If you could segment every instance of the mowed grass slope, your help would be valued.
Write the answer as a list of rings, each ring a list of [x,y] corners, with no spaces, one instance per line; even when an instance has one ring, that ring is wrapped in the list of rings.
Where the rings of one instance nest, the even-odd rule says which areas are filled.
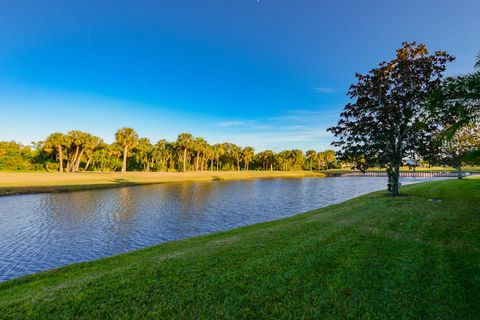
[[[313,177],[325,177],[325,174],[305,171],[203,171],[201,172],[160,172],[96,173],[92,172],[84,173],[67,173],[29,172],[0,172],[0,196],[4,195],[49,192],[77,191],[90,189],[120,187],[126,186],[176,182],[199,181],[233,180],[267,178],[298,178],[310,176]]]
[[[0,318],[93,318],[98,319],[121,318],[169,318],[173,319],[190,318],[210,319],[215,318],[309,318],[472,319],[480,317],[480,178],[460,181],[452,180],[405,186],[401,197],[393,198],[380,191],[337,205],[277,221],[245,227],[226,232],[169,243],[101,260],[76,265],[0,283]]]

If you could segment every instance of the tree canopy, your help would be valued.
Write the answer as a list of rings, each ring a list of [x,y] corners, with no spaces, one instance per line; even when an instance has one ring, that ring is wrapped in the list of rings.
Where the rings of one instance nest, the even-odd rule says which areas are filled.
[[[394,195],[399,195],[399,169],[404,157],[427,153],[432,147],[434,133],[437,125],[434,121],[427,121],[430,117],[426,102],[431,95],[441,84],[443,72],[446,68],[446,64],[455,59],[443,50],[430,54],[424,44],[404,42],[401,48],[396,51],[396,56],[392,61],[379,63],[379,67],[370,70],[366,75],[356,74],[357,82],[351,86],[348,95],[352,101],[345,106],[337,125],[328,129],[338,138],[332,145],[340,148],[339,156],[346,160],[355,160],[354,165],[362,171],[372,167],[386,167],[389,178],[388,190]]]

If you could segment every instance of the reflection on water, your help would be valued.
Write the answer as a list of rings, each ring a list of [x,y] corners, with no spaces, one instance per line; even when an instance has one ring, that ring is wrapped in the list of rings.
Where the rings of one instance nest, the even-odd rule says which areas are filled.
[[[91,260],[164,242],[279,218],[341,202],[350,198],[376,190],[385,189],[385,178],[354,178],[319,178],[254,180],[221,182],[183,183],[143,186],[65,193],[28,195],[0,197],[0,281],[76,262]],[[406,183],[424,181],[411,178],[402,182]]]

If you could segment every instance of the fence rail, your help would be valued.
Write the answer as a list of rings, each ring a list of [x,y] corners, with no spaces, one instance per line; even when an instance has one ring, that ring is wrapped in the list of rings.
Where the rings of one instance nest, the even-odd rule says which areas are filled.
[[[449,177],[457,177],[457,172],[440,172],[418,171],[413,171],[409,172],[400,172],[400,177],[418,177],[422,178]],[[384,172],[364,172],[366,173],[358,172],[353,172],[349,173],[342,173],[341,176],[344,177],[386,177],[388,173]],[[462,172],[463,177],[469,176],[480,175],[480,172]]]

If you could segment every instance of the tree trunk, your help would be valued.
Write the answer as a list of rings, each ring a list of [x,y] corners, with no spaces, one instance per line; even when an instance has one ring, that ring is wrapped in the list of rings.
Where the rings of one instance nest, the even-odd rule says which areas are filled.
[[[393,196],[398,196],[400,193],[399,175],[400,167],[399,165],[395,165],[393,168],[389,168],[387,169],[388,183],[388,190],[391,194]]]
[[[127,144],[124,148],[123,159],[121,172],[124,173],[126,172],[127,156],[128,151],[128,147]]]
[[[456,166],[457,175],[457,179],[461,180],[463,177],[461,166],[461,164],[459,163],[457,163]]]
[[[199,169],[199,154],[198,151],[196,156],[195,163],[195,171],[198,171]]]
[[[82,155],[83,156],[85,149],[82,149],[79,154],[75,164],[74,166],[74,170],[72,171],[77,172],[79,169],[80,164],[81,160]]]
[[[57,148],[58,148],[59,160],[59,172],[62,173],[64,172],[63,165],[63,153],[61,145],[58,145]]]
[[[90,159],[88,159],[84,169],[84,171],[88,171],[87,170],[90,164]]]
[[[77,158],[79,150],[79,146],[76,146],[76,150],[74,155],[72,159],[71,160],[71,164],[69,165],[69,169],[68,171],[72,172],[74,171]]]
[[[394,171],[393,178],[393,182],[394,182],[393,186],[393,190],[392,194],[395,196],[398,196],[400,193],[400,188],[399,175],[400,167],[398,166],[396,166]]]
[[[183,159],[183,172],[186,172],[186,162],[187,148],[184,148]]]

